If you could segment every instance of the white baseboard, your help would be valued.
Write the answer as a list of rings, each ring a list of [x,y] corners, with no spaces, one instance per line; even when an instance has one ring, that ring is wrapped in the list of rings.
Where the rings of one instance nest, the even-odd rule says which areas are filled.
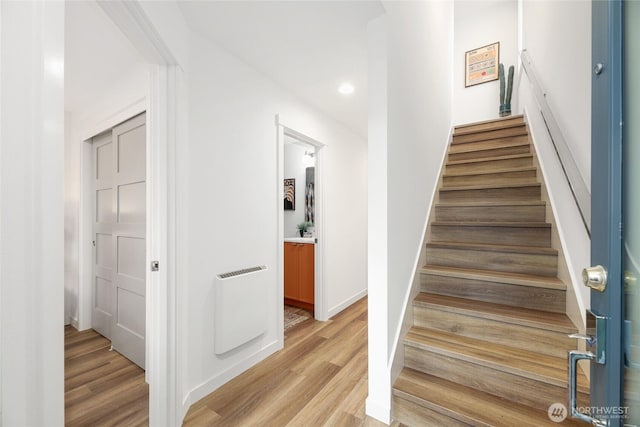
[[[368,294],[368,289],[365,289],[351,297],[334,307],[330,309],[328,313],[328,319],[336,315],[342,311]]]
[[[387,425],[391,425],[391,412],[390,408],[381,405],[377,402],[372,401],[369,397],[366,400],[366,415],[386,424]]]
[[[190,391],[184,398],[182,406],[182,418],[183,420],[191,405],[214,391],[232,379],[241,374],[256,364],[282,348],[282,343],[277,340],[262,349],[246,358],[225,371],[211,378]]]
[[[76,330],[80,330],[79,327],[79,323],[77,318],[70,318],[69,321],[71,323],[68,323],[76,329]]]

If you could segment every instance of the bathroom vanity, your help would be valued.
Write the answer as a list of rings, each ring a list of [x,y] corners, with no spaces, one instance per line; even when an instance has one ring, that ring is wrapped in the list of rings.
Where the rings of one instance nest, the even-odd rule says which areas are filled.
[[[284,249],[284,290],[285,304],[286,304],[314,311],[314,284],[315,270],[314,266],[315,238],[285,238]]]

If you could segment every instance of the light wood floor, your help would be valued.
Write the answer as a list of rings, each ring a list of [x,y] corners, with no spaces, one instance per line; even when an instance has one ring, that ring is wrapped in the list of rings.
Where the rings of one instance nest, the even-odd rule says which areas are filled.
[[[286,332],[285,348],[236,378],[192,406],[185,420],[184,426],[313,426],[380,426],[384,425],[375,420],[365,416],[365,399],[367,395],[367,300],[364,298],[329,321],[320,322],[310,319],[293,327]]]
[[[109,351],[110,341],[91,330],[79,332],[71,326],[65,326],[65,426],[137,426],[148,425],[148,387],[144,379],[144,371],[115,351]]]
[[[378,427],[384,425],[365,415],[365,401],[367,394],[367,299],[364,298],[329,321],[321,322],[309,319],[287,330],[285,337],[285,348],[233,380],[192,406],[185,419],[184,426],[313,426],[350,426]],[[109,341],[92,330],[80,332],[71,327],[65,327],[65,422],[67,426],[131,426],[148,425],[148,387],[144,380],[144,372],[117,352],[109,352]]]

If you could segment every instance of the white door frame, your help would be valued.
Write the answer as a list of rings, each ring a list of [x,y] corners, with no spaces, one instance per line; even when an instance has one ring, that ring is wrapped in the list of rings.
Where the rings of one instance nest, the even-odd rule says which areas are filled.
[[[326,155],[327,145],[306,135],[288,124],[281,115],[276,115],[277,133],[277,216],[278,220],[277,229],[277,269],[278,291],[277,305],[278,321],[278,335],[280,342],[280,347],[284,347],[284,206],[282,202],[284,197],[284,139],[285,135],[315,147],[316,158],[315,183],[315,204],[316,220],[314,227],[316,232],[317,242],[315,246],[315,257],[314,316],[317,320],[323,321],[328,320],[327,295],[324,279],[324,253],[326,246],[326,236],[324,224],[326,224],[325,207],[326,193],[324,175],[326,167]]]
[[[151,426],[165,426],[180,425],[184,414],[179,389],[181,371],[177,361],[179,357],[177,341],[178,319],[178,308],[181,297],[176,285],[179,265],[176,246],[182,243],[176,237],[176,214],[175,191],[177,159],[175,142],[179,139],[186,140],[185,111],[176,107],[185,97],[184,72],[145,12],[138,2],[98,2],[101,7],[131,42],[148,60],[150,71],[150,84],[148,98],[120,111],[87,134],[82,135],[84,141],[142,111],[147,111],[147,195],[146,256],[148,269],[152,260],[159,261],[160,269],[156,272],[149,272],[146,277],[147,300],[146,309],[146,376],[149,383],[149,420]],[[93,207],[89,198],[81,202],[80,248],[81,289],[88,284],[83,282],[91,270],[91,240],[86,233],[93,227],[85,223]],[[81,195],[87,195],[86,168],[90,163],[85,151],[91,145],[84,143],[82,161]],[[86,289],[81,301],[91,301],[91,294],[86,295]],[[86,324],[82,318],[79,323]]]

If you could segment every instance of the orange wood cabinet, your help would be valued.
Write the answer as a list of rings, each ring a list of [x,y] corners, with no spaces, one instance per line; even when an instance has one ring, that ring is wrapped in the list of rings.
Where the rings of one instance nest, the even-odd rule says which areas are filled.
[[[314,263],[314,244],[284,242],[284,289],[285,303],[291,305],[307,309],[313,310],[314,306],[314,278],[315,274]]]

